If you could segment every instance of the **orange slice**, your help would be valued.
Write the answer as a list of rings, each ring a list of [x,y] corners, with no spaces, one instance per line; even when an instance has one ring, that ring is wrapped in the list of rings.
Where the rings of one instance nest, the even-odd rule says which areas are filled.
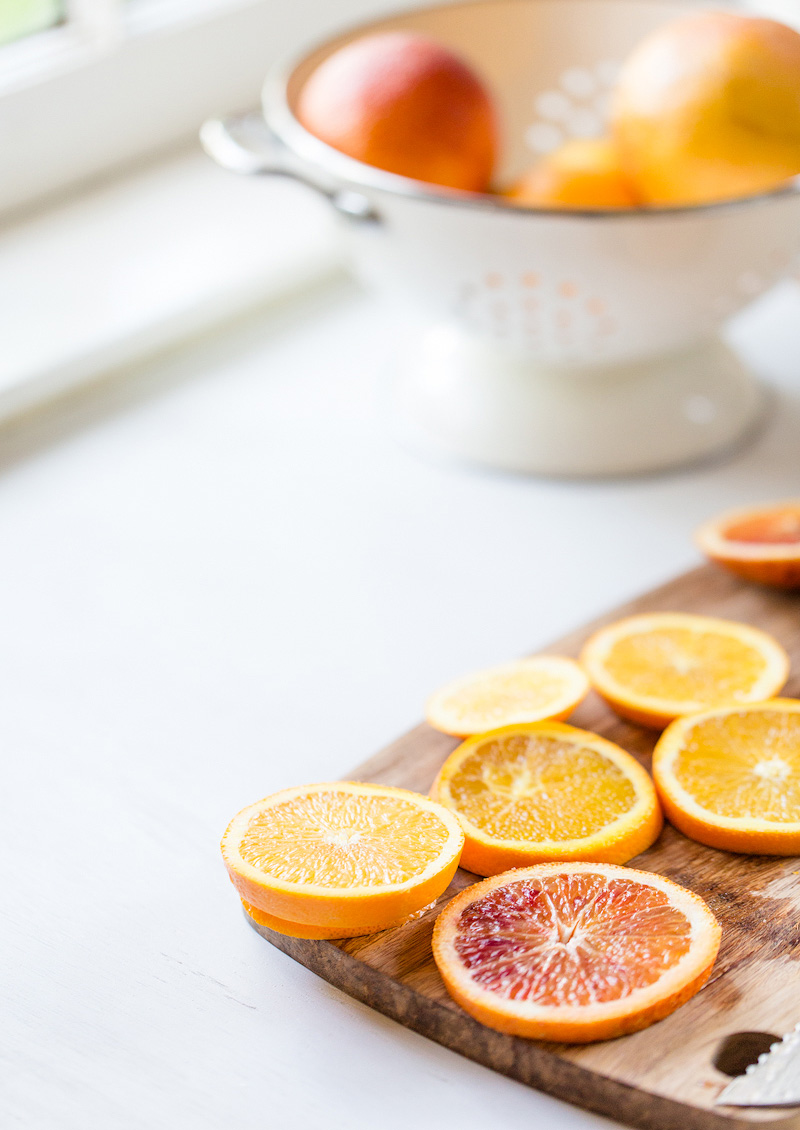
[[[746,579],[785,588],[800,588],[800,500],[792,501],[728,512],[706,523],[696,533],[696,541],[700,548],[713,562]]]
[[[632,616],[600,629],[587,642],[580,657],[592,684],[619,715],[653,728],[662,728],[678,716],[699,712],[718,705],[755,703],[775,695],[785,683],[789,672],[789,658],[779,643],[766,633],[738,622],[671,612]]]
[[[231,822],[222,840],[222,853],[231,878],[243,901],[273,917],[307,925],[349,929],[368,934],[427,906],[446,889],[457,866],[464,838],[457,819],[441,806],[416,793],[391,787],[347,781],[288,788],[242,810]]]
[[[433,955],[448,992],[469,1015],[502,1033],[578,1044],[610,1038],[639,1030],[668,1015],[698,991],[709,975],[719,947],[720,927],[706,904],[697,895],[658,875],[605,864],[575,863],[539,865],[493,877],[464,890],[448,904],[434,925]]]
[[[334,940],[362,936],[366,933],[361,928],[326,927],[297,923],[271,915],[243,901],[242,906],[248,916],[255,922],[285,936],[310,940]],[[380,927],[372,929],[367,933],[374,933],[404,925],[421,917],[433,907],[433,902],[414,913],[398,920],[386,923]]]
[[[425,717],[431,726],[446,733],[463,737],[515,723],[566,718],[589,692],[589,681],[576,661],[560,657],[541,655],[471,674],[449,683],[428,700]]]
[[[688,837],[720,849],[759,854],[800,855],[800,700],[777,699],[752,706],[720,708],[674,721],[664,732],[654,750],[653,769],[656,785],[669,820]]]
[[[478,874],[489,875],[543,861],[581,860],[623,863],[644,850],[657,838],[663,824],[656,793],[649,775],[630,754],[599,736],[556,721],[509,726],[466,740],[446,759],[430,794],[460,818],[466,837],[460,865]]]

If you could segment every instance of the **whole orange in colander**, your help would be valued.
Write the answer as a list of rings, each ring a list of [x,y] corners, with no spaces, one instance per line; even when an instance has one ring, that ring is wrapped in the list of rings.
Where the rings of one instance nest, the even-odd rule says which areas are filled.
[[[497,122],[491,96],[476,73],[452,51],[422,34],[396,31],[364,36],[332,53],[317,67],[303,87],[297,107],[298,117],[307,130],[329,145],[366,164],[421,181],[464,190],[485,191],[492,176],[497,146]]]

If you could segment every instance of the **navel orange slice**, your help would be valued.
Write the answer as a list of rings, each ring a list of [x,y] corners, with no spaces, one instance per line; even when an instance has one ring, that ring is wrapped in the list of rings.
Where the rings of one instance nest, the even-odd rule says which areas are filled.
[[[713,519],[701,527],[695,535],[698,546],[712,561],[745,579],[785,588],[800,588],[800,500],[742,509],[726,513]]]
[[[430,795],[460,818],[466,837],[460,865],[480,875],[490,875],[543,861],[578,860],[624,863],[648,847],[658,837],[663,821],[651,777],[628,752],[597,735],[556,721],[509,726],[467,739],[446,759]]]
[[[775,695],[785,684],[789,670],[789,658],[779,643],[765,632],[737,622],[701,616],[670,612],[637,615],[616,622],[599,630],[587,641],[580,658],[592,684],[619,715],[653,728],[662,728],[675,718],[719,705],[758,702]]]
[[[656,785],[669,820],[690,838],[723,850],[761,854],[800,855],[800,700],[776,699],[756,705],[719,708],[672,722],[658,741],[654,752],[653,769]]]
[[[720,926],[700,897],[659,875],[606,864],[570,863],[539,865],[493,877],[464,890],[449,903],[436,922],[433,937],[433,955],[448,992],[466,1012],[489,1027],[512,1035],[581,1044],[637,1031],[668,1015],[692,996],[708,978],[719,947]]]
[[[253,921],[283,935],[295,938],[311,940],[335,940],[362,936],[366,933],[370,934],[404,925],[421,917],[432,908],[433,903],[403,918],[386,923],[379,927],[373,928],[366,932],[360,928],[326,927],[293,922],[269,914],[243,901],[241,906]]]
[[[243,901],[274,917],[306,925],[351,929],[366,934],[424,908],[445,890],[457,867],[464,836],[456,817],[430,799],[403,789],[353,782],[339,782],[288,788],[244,809],[232,820],[222,840],[222,852],[230,876]]]
[[[561,657],[541,655],[471,674],[449,683],[429,699],[426,708],[426,718],[431,726],[446,733],[463,737],[515,723],[566,718],[589,692],[589,682],[581,667],[573,660]]]

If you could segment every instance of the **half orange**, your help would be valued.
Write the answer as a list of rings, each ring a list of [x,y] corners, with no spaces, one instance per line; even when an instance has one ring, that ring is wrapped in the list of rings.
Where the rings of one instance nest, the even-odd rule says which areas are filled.
[[[222,853],[230,876],[243,902],[276,918],[317,927],[343,928],[363,934],[379,929],[427,906],[446,889],[458,864],[464,837],[457,819],[443,807],[418,794],[398,788],[353,782],[337,782],[288,788],[244,809],[232,820],[222,840]]]
[[[800,700],[776,699],[752,706],[719,708],[675,721],[663,732],[653,754],[653,774],[668,819],[688,837],[720,849],[758,854],[800,855]]]
[[[436,922],[433,937],[433,955],[448,992],[468,1014],[491,1028],[513,1035],[574,1043],[602,1040],[637,1031],[668,1015],[692,996],[708,978],[719,947],[721,927],[700,897],[659,875],[605,864],[572,863],[541,865],[500,875],[467,888],[449,903]]]
[[[480,875],[493,875],[511,868],[552,860],[584,860],[623,863],[640,853],[657,838],[663,823],[654,786],[648,774],[630,754],[600,736],[556,721],[509,726],[467,739],[447,758],[432,788],[431,796],[459,817],[466,836],[460,865]]]
[[[724,704],[744,704],[761,701],[776,694],[788,679],[789,659],[781,645],[767,633],[739,622],[682,613],[665,612],[635,615],[603,627],[586,642],[580,658],[592,684],[618,714],[648,727],[662,728],[677,717]]]
[[[744,579],[785,588],[800,588],[800,499],[732,511],[715,518],[700,527],[695,536],[697,544],[710,560]]]

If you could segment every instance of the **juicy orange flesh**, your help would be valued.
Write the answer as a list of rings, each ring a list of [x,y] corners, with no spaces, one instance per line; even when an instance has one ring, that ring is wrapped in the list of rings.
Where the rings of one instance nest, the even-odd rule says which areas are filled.
[[[550,1006],[584,1006],[618,1000],[654,983],[690,949],[691,925],[686,916],[671,904],[666,893],[637,881],[591,873],[577,873],[508,882],[469,905],[460,916],[454,948],[475,984],[503,998]]]
[[[491,729],[493,723],[499,725],[506,721],[512,721],[518,716],[525,717],[531,713],[544,710],[556,699],[561,698],[566,688],[562,679],[542,671],[535,671],[528,669],[476,679],[474,683],[463,685],[450,695],[443,697],[438,707],[445,712],[460,717],[468,717],[476,714],[486,721],[486,728]]]
[[[679,627],[653,629],[621,638],[615,642],[605,660],[605,668],[615,681],[638,695],[673,702],[697,702],[713,706],[733,702],[747,696],[764,671],[765,661],[759,650],[734,636]]]
[[[753,544],[800,545],[800,508],[787,508],[745,518],[732,524],[723,531],[726,540]]]
[[[673,765],[673,775],[701,807],[719,816],[763,819],[783,823],[800,822],[800,713],[760,710],[724,715],[699,722],[689,730]]]
[[[458,812],[484,833],[497,839],[535,841],[580,839],[594,834],[631,809],[636,802],[635,789],[620,768],[600,752],[545,735],[520,734],[487,741],[467,756],[449,782],[449,791]]]
[[[434,812],[427,811],[401,798],[331,791],[301,795],[258,813],[239,843],[241,856],[247,863],[268,875],[285,881],[340,889],[351,887],[402,883],[416,876],[439,855],[448,838],[448,829]]]

